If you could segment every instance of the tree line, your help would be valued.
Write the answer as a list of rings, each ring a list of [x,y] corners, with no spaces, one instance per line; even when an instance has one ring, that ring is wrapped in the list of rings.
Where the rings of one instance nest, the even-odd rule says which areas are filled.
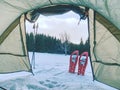
[[[80,54],[85,51],[89,52],[89,46],[88,39],[84,44],[82,39],[81,39],[79,44],[75,44],[70,42],[71,41],[66,40],[62,41],[62,40],[55,38],[57,37],[52,37],[48,35],[41,34],[37,34],[35,35],[32,33],[27,33],[26,35],[27,47],[28,51],[33,52],[33,51],[35,52],[39,52],[46,53],[44,52],[50,53],[65,54],[71,54],[73,51],[78,50],[79,50],[79,52]]]

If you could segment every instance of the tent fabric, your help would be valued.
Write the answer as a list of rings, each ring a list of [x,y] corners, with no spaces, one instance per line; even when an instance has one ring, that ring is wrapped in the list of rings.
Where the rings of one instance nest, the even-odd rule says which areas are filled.
[[[0,34],[1,35],[11,23],[15,21],[15,19],[19,17],[22,14],[31,10],[38,8],[49,6],[51,6],[51,5],[50,1],[51,1],[53,5],[66,4],[74,5],[78,6],[83,5],[81,6],[86,6],[91,8],[98,12],[109,20],[117,27],[120,29],[120,24],[119,26],[120,18],[119,19],[120,11],[119,13],[120,5],[119,7],[120,0],[105,0],[107,1],[103,0],[76,0],[77,1],[72,0],[44,0],[45,1],[39,0],[18,0],[20,1],[12,0],[3,0],[1,1],[0,2],[0,8],[3,8],[0,10],[1,14],[1,17],[0,15],[1,20],[0,23],[1,23],[0,26],[1,27]],[[7,22],[6,23],[5,26],[4,23],[1,22]],[[7,16],[9,15],[10,17]]]
[[[85,8],[77,6],[71,5],[53,5],[49,7],[38,8],[34,10],[30,11],[26,13],[26,19],[29,21],[34,23],[38,18],[40,14],[41,16],[41,14],[45,16],[58,15],[66,13],[70,11],[72,11],[76,13],[80,16],[80,19],[86,19],[85,11],[86,13],[89,9],[85,7]]]
[[[15,21],[15,23],[12,23],[10,27],[2,34],[4,38],[0,40],[0,73],[16,72],[17,71],[28,71],[32,70],[30,68],[28,57],[26,46],[26,42],[25,38],[26,40],[25,34],[25,30],[24,23],[25,25],[24,20],[25,22],[24,18],[25,19],[24,15],[22,16]],[[21,25],[21,29],[20,27]]]
[[[92,62],[94,79],[114,87],[120,89],[120,77],[119,79],[120,71],[120,59],[119,55],[120,39],[120,4],[120,0],[1,0],[0,3],[0,20],[0,69],[0,73],[6,73],[10,72],[23,71],[23,70],[27,71],[31,71],[31,66],[29,62],[27,50],[26,46],[25,31],[25,18],[24,14],[37,9],[54,6],[57,5],[70,5],[87,7],[97,12],[95,15],[90,11],[89,15],[90,23],[89,21],[90,38],[90,45],[91,58]],[[35,21],[38,17],[35,17],[34,20]],[[26,17],[30,17],[29,16],[27,13],[28,16]]]
[[[120,36],[119,32],[117,31],[120,31],[116,28],[103,17],[100,14],[96,13],[92,12],[94,11],[90,11],[90,22],[91,20],[90,27],[90,33],[91,51],[94,51],[91,53],[92,67],[93,65],[94,79],[95,79],[99,81],[109,85],[115,87],[119,89],[120,87],[120,76],[119,78],[120,72],[119,72],[120,70],[120,59],[119,55],[120,51],[120,43],[119,39],[115,39],[118,38],[118,34]],[[117,37],[113,37],[116,35],[117,34]],[[117,33],[115,33],[116,31]]]

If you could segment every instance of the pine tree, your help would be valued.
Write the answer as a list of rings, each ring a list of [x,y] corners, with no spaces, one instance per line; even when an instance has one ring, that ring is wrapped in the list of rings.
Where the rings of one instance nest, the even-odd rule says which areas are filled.
[[[28,43],[30,52],[31,51],[33,51],[35,46],[34,43],[34,38],[33,33],[30,33]]]
[[[83,40],[82,37],[79,45],[79,52],[80,54],[84,52],[85,51],[84,46]]]
[[[90,44],[88,40],[86,40],[85,45],[85,51],[87,51],[90,55]]]

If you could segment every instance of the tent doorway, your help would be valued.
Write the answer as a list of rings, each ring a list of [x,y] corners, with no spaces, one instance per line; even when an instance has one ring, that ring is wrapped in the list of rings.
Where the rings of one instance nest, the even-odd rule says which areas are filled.
[[[81,54],[83,51],[89,51],[86,49],[88,49],[86,44],[88,44],[88,24],[87,19],[85,20],[81,20],[79,23],[80,16],[75,13],[71,11],[69,12],[62,15],[46,16],[41,15],[35,23],[35,25],[39,24],[38,30],[36,36],[37,36],[36,39],[38,39],[36,43],[37,46],[36,47],[38,51],[35,51],[35,69],[33,69],[33,71],[37,69],[37,72],[33,72],[38,74],[36,75],[40,77],[44,75],[42,74],[44,73],[37,73],[40,72],[44,67],[44,71],[50,70],[47,72],[47,76],[43,79],[49,77],[49,81],[53,80],[54,74],[58,75],[59,76],[55,78],[59,78],[64,74],[68,74],[70,54],[75,50],[79,50]],[[66,56],[64,55],[64,51],[62,47],[64,45],[60,45],[65,41],[60,41],[63,40],[63,36],[62,38],[61,35],[68,35],[65,37],[70,37],[68,38],[69,44],[69,50]],[[34,35],[34,27],[33,29],[34,23],[29,23],[27,20],[26,25],[27,34],[29,35],[29,38],[33,36]],[[86,77],[88,76],[91,81],[92,81],[92,72],[91,70],[90,59],[89,62],[86,72]],[[33,51],[29,52],[30,59],[32,59],[32,52]],[[51,46],[53,47],[52,50],[48,50],[51,49],[50,45],[57,45],[57,47],[55,46]],[[62,79],[66,78],[67,79],[66,75],[65,77],[64,77],[60,80],[63,82],[65,81]],[[39,47],[42,47],[43,50],[38,50]],[[27,44],[29,44],[35,41],[29,41],[31,42]],[[44,43],[44,45],[42,46],[40,45]],[[43,39],[44,41],[43,41],[39,39]],[[60,75],[56,73],[61,73]],[[76,81],[71,84],[76,83]],[[45,41],[47,42],[45,44],[44,40]],[[46,83],[46,81],[44,80],[43,81]],[[77,69],[76,67],[76,71],[77,73]],[[76,75],[77,74],[73,75],[76,76]],[[52,42],[54,43],[49,43]],[[33,38],[32,40],[34,40]],[[39,71],[38,69],[39,67]],[[75,87],[74,85],[73,87]],[[32,34],[33,32],[33,35]],[[61,42],[58,42],[59,41]],[[44,46],[46,47],[43,47]],[[54,48],[55,47],[57,48]],[[60,51],[61,50],[63,51]],[[62,73],[61,72],[64,72]],[[69,75],[68,76],[69,78]]]
[[[71,55],[70,54],[75,50],[79,50],[80,54],[85,51],[88,51],[89,53],[89,47],[88,28],[88,24],[87,20],[88,19],[79,21],[80,20],[80,16],[77,14],[71,11],[61,15],[46,16],[40,15],[38,19],[35,23],[31,23],[28,21],[26,21],[27,39],[27,43],[28,51],[35,52],[41,52],[63,54],[63,53]],[[35,33],[36,31],[34,30],[37,30],[37,33]]]

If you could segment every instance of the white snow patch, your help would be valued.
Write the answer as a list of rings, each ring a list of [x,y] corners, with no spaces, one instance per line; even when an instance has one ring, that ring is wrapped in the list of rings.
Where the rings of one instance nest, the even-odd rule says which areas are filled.
[[[93,81],[92,76],[92,74],[90,62],[88,63],[87,68],[85,74],[85,76],[77,75],[77,71],[78,69],[76,66],[76,73],[74,74],[68,72],[69,66],[69,60],[70,56],[68,55],[57,54],[41,53],[36,53],[35,56],[35,69],[33,69],[34,75],[31,74],[33,73],[25,72],[21,72],[6,74],[0,74],[0,87],[3,87],[8,90],[116,90],[116,89],[101,83],[97,82],[98,81]],[[33,53],[29,53],[30,59]]]

